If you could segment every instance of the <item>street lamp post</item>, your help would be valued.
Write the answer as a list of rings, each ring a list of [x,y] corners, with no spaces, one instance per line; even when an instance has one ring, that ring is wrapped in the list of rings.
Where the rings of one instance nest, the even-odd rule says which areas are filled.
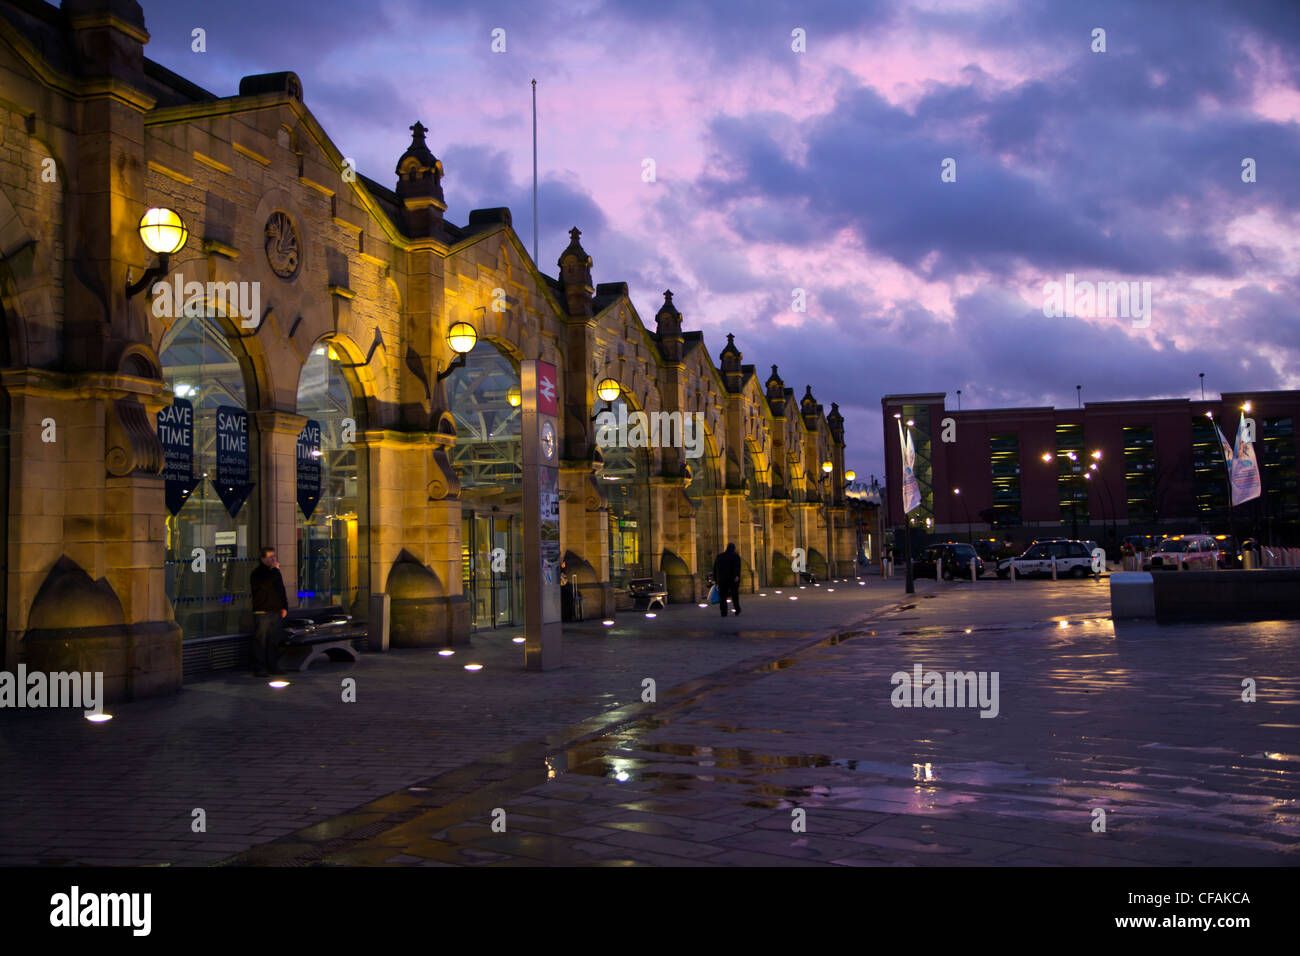
[[[912,563],[911,521],[904,510],[903,530],[905,541],[905,594],[913,594],[915,590]],[[905,494],[905,483],[900,477],[899,488],[900,496]],[[905,423],[909,429],[913,426],[914,422],[910,419]],[[894,417],[901,420],[901,413],[895,413]]]
[[[822,497],[822,505],[826,520],[826,530],[827,534],[825,555],[826,567],[825,577],[828,581],[835,576],[833,568],[836,563],[833,556],[834,549],[833,518],[831,507],[833,497],[830,480],[834,467],[832,462],[825,460],[822,464],[823,475],[820,480],[823,488]]]
[[[1098,483],[1109,507],[1111,535],[1118,543],[1118,518],[1116,505],[1107,485],[1095,463],[1086,477],[1090,477],[1094,473],[1098,478]],[[1102,499],[1099,495],[1099,504]]]
[[[961,492],[960,488],[953,488],[953,494],[961,501],[968,528],[968,543],[973,544],[973,537],[972,524],[968,508],[965,504],[965,500],[961,498]]]
[[[1074,450],[1063,453],[1070,461],[1069,484],[1071,523],[1071,538],[1078,540],[1078,525],[1076,504],[1077,492],[1083,488],[1083,480],[1080,476],[1083,472],[1078,455]],[[1041,456],[1041,460],[1045,463],[1051,463],[1056,459],[1049,451]],[[1101,459],[1103,453],[1099,450],[1095,450],[1090,456],[1097,462]],[[1095,462],[1090,470],[1096,470]]]

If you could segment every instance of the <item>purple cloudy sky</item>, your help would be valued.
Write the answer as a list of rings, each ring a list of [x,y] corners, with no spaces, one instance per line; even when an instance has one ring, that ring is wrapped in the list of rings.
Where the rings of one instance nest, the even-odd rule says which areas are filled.
[[[746,0],[389,2],[141,2],[152,37],[147,55],[219,95],[233,95],[242,75],[288,69],[301,76],[307,105],[361,172],[388,185],[415,118],[430,128],[429,145],[444,163],[450,219],[463,223],[472,208],[507,205],[527,246],[532,247],[530,78],[539,83],[540,263],[549,274],[576,223],[599,281],[627,281],[643,318],[651,325],[665,288],[716,357],[729,330],[763,377],[776,362],[788,385],[839,405],[847,418],[848,463],[863,475],[882,472],[880,395],[903,391],[963,392],[963,408],[1074,403],[1077,383],[1088,400],[1199,395],[1197,372],[1206,372],[1207,391],[1300,387],[1300,202],[1300,3],[1210,0],[1056,2]],[[1068,273],[1089,281],[1151,281],[1153,314],[1148,328],[1111,317],[1044,318],[1044,284]],[[207,30],[207,53],[189,50],[194,27]],[[507,53],[491,53],[491,31],[505,29]],[[941,183],[940,164],[954,157],[958,181]],[[1257,183],[1241,181],[1246,156],[1257,162]],[[796,286],[807,291],[807,313],[791,310]],[[644,158],[656,160],[657,182],[642,182]],[[791,51],[793,29],[806,31],[806,53]],[[1097,27],[1106,29],[1106,53],[1090,51]]]

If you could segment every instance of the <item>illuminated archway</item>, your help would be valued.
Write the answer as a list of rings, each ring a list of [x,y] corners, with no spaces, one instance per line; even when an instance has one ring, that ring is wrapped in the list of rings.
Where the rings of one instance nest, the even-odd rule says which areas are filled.
[[[461,543],[463,593],[470,603],[472,627],[479,629],[523,624],[523,551],[521,386],[518,360],[500,344],[482,337],[467,355],[464,366],[453,371],[444,383],[449,407],[456,425],[457,439],[449,457],[461,483],[462,516]]]
[[[725,542],[721,541],[722,513],[721,503],[717,493],[721,483],[722,461],[712,434],[706,429],[702,457],[687,461],[691,471],[691,479],[685,489],[685,494],[696,505],[695,522],[697,565],[700,575],[707,575],[712,569],[714,560],[725,547]]]
[[[653,577],[654,563],[650,551],[653,534],[653,512],[649,483],[650,451],[644,447],[629,447],[619,439],[600,448],[605,462],[599,479],[607,485],[609,508],[610,580],[613,587],[625,588],[631,579]],[[617,421],[626,420],[635,410],[621,397],[609,404],[609,409]],[[629,423],[628,432],[634,431]]]
[[[321,465],[320,494],[314,503],[306,502],[310,515],[305,515],[302,500],[297,510],[297,594],[300,607],[341,606],[357,619],[369,616],[369,574],[368,469],[364,445],[357,440],[365,431],[364,404],[357,400],[357,386],[344,360],[348,357],[334,345],[323,341],[313,349],[300,373],[297,394],[297,413],[320,426],[318,454],[312,454],[304,443],[303,452],[319,459]]]
[[[249,428],[249,479],[254,489],[232,518],[213,487],[217,474],[217,409],[225,405],[247,410],[250,380],[221,320],[203,304],[189,305],[163,338],[159,354],[163,379],[175,398],[189,402],[193,408],[192,446],[195,486],[176,515],[166,514],[165,588],[185,640],[243,632],[250,608],[248,580],[257,558],[258,499],[259,479],[256,429]]]

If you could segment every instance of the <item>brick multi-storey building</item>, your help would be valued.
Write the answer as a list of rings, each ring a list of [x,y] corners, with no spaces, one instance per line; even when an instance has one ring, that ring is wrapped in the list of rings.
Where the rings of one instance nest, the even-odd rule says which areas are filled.
[[[968,532],[1022,538],[1074,531],[1098,541],[1113,541],[1127,534],[1205,530],[1255,536],[1262,541],[1293,546],[1300,543],[1300,503],[1297,496],[1297,449],[1294,429],[1300,418],[1300,390],[1223,393],[1218,400],[1173,399],[1085,403],[1081,409],[1043,408],[960,410],[947,409],[943,393],[889,395],[882,397],[890,526],[902,526],[898,421],[912,420],[922,504],[909,516],[922,524],[932,518],[932,535],[965,537]],[[1255,450],[1261,473],[1262,495],[1233,509],[1228,508],[1227,469],[1209,413],[1233,442],[1244,405],[1255,424]]]

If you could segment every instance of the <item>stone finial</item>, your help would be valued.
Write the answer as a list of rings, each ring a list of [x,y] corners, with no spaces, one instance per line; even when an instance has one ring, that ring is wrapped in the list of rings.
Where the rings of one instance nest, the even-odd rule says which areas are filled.
[[[592,260],[583,247],[580,241],[581,232],[575,225],[569,232],[571,241],[557,261],[557,265],[561,267],[563,279],[563,270],[576,265],[586,270],[585,277],[587,286],[591,284],[590,268],[592,264]]]
[[[774,414],[780,416],[785,414],[786,392],[785,384],[779,375],[777,365],[771,365],[772,372],[765,384],[766,396]]]
[[[673,303],[673,293],[667,289],[664,293],[664,302],[656,314],[656,323],[662,327],[665,322],[675,325],[677,331],[680,332],[682,316]]]
[[[570,242],[557,261],[560,271],[560,281],[565,290],[566,306],[570,315],[577,316],[587,316],[591,314],[591,301],[595,292],[593,284],[591,268],[593,261],[580,242],[581,231],[576,226],[570,229]]]
[[[429,219],[440,219],[440,214],[447,209],[441,183],[444,173],[443,164],[430,152],[425,137],[427,130],[418,120],[409,127],[412,133],[411,143],[398,161],[395,171],[398,177],[397,193],[409,212],[422,212],[432,206],[439,214]],[[422,227],[429,224],[422,221],[422,217],[414,216],[412,225],[421,230],[415,234],[424,234]]]
[[[656,314],[656,335],[661,353],[667,362],[681,362],[684,349],[684,338],[682,332],[682,316],[673,304],[671,290],[664,292],[664,302]]]
[[[832,438],[836,444],[843,445],[844,421],[842,414],[839,412],[837,403],[832,403],[831,410],[827,417],[827,422]]]
[[[721,377],[728,392],[737,393],[741,390],[743,378],[743,370],[741,364],[743,356],[739,349],[734,345],[734,334],[727,333],[727,344],[719,353]]]

